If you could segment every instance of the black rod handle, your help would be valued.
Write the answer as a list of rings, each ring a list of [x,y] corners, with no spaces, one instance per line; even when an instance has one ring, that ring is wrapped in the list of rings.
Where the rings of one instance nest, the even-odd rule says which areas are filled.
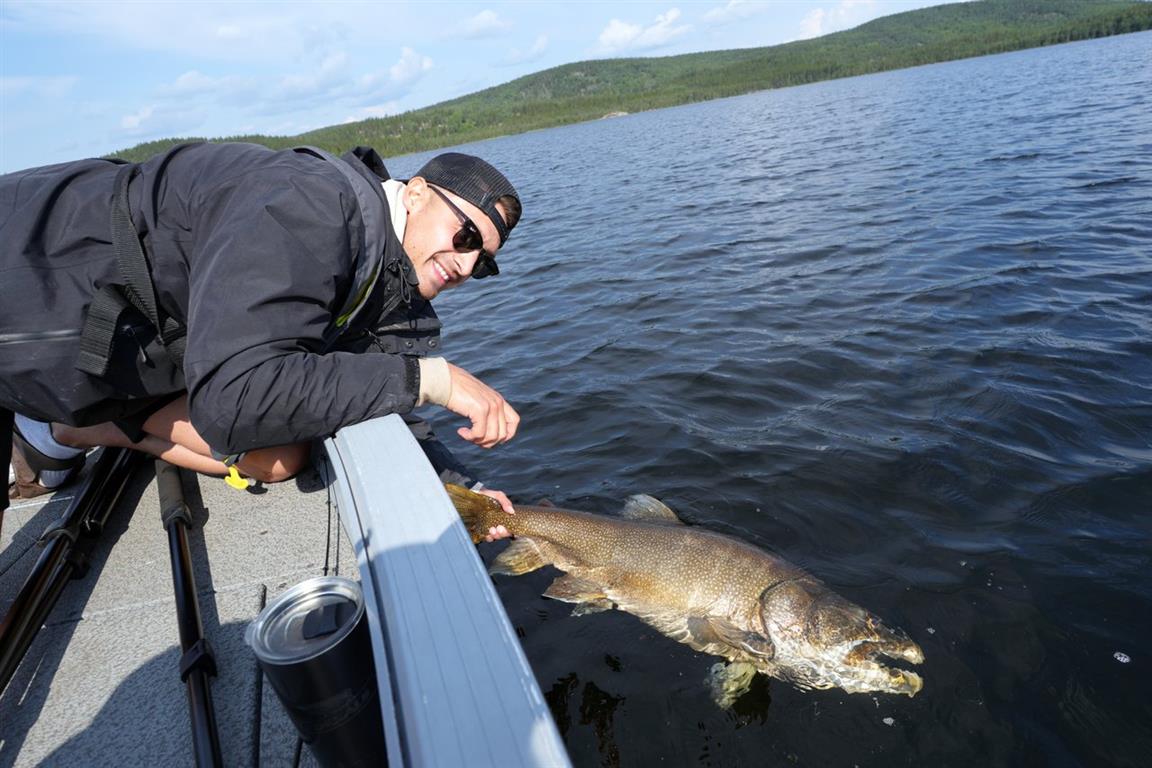
[[[189,654],[202,657],[185,676],[195,762],[198,767],[223,765],[218,731],[212,700],[208,668],[214,673],[214,662],[205,642],[187,532],[192,522],[183,492],[180,470],[166,461],[156,460],[156,474],[162,522],[167,530],[178,626],[182,653],[182,666]]]
[[[192,522],[185,500],[179,469],[166,461],[157,459],[155,463],[156,468],[155,472],[159,496],[160,510],[162,524],[167,528],[176,520],[191,528]]]

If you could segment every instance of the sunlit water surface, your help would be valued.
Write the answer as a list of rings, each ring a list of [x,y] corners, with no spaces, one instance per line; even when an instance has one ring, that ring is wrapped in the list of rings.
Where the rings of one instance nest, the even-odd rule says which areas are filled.
[[[458,450],[486,480],[524,502],[547,496],[561,505],[613,513],[630,493],[660,496],[692,524],[731,534],[781,554],[906,631],[923,647],[925,688],[917,698],[802,691],[764,680],[730,712],[715,707],[703,682],[715,658],[694,653],[619,611],[571,618],[571,606],[540,597],[556,571],[495,580],[576,765],[1146,765],[1152,750],[1152,138],[1152,34],[1145,33],[811,85],[504,138],[472,147],[506,171],[522,189],[527,215],[501,259],[501,277],[474,283],[439,301],[448,356],[499,388],[524,416],[520,437],[496,451]],[[395,175],[410,175],[426,155],[392,160]],[[438,431],[456,449],[455,420],[438,418]]]

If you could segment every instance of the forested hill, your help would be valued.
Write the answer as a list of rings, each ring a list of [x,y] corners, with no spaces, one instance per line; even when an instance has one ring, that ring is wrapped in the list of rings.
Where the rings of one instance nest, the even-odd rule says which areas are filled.
[[[279,148],[309,143],[338,153],[356,145],[373,145],[384,157],[604,117],[613,112],[634,112],[768,89],[982,55],[1152,29],[1152,2],[1105,0],[980,0],[925,8],[880,18],[853,29],[814,39],[768,47],[700,53],[667,57],[594,60],[560,66],[462,97],[391,117],[333,126],[290,137],[234,136],[227,140],[251,141]],[[116,155],[138,161],[189,137],[146,143]]]

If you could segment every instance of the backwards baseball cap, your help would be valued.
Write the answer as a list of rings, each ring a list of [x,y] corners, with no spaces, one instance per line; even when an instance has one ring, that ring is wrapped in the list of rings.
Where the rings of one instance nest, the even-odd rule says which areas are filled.
[[[495,205],[501,196],[509,195],[520,201],[518,193],[505,176],[490,164],[477,157],[461,153],[450,152],[436,156],[419,169],[415,175],[422,177],[429,183],[450,191],[483,211],[492,222],[499,234],[501,246],[505,243],[511,230]]]

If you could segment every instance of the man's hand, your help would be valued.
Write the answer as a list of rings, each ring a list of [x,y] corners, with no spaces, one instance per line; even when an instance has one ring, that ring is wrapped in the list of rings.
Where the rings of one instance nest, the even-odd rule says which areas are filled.
[[[505,512],[511,515],[515,515],[514,507],[506,495],[501,491],[486,489],[475,490],[475,492],[489,497],[498,501]],[[490,542],[512,536],[504,525],[498,525],[500,526],[490,527],[488,535],[483,539],[487,542]]]
[[[459,437],[485,448],[489,448],[512,439],[516,432],[520,421],[519,415],[504,399],[499,393],[460,367],[448,363],[452,386],[446,408],[471,420],[473,426],[457,429]]]

